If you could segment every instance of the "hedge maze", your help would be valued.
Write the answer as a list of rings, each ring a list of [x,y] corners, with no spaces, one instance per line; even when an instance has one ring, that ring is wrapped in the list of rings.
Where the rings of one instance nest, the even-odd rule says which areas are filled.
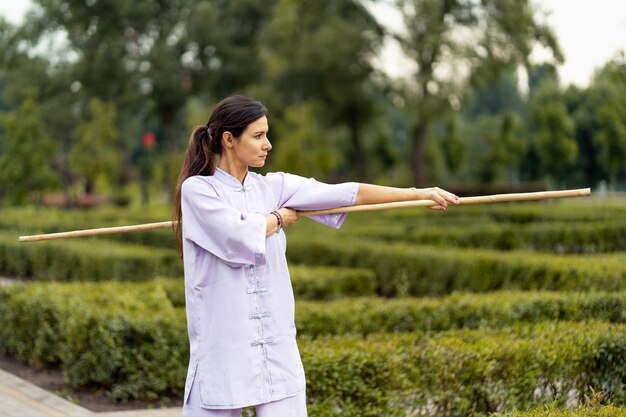
[[[448,213],[409,210],[351,215],[338,232],[304,219],[288,231],[288,255],[295,297],[299,345],[307,376],[307,392],[310,416],[494,416],[505,417],[626,416],[626,262],[626,203],[618,201],[565,201],[451,208]],[[139,210],[120,213],[113,209],[74,212],[7,209],[0,220],[0,274],[22,280],[0,288],[0,350],[29,365],[62,368],[68,387],[106,389],[113,400],[181,398],[188,358],[182,268],[169,230],[25,244],[16,242],[18,235],[166,220],[170,212],[164,207],[147,215]]]

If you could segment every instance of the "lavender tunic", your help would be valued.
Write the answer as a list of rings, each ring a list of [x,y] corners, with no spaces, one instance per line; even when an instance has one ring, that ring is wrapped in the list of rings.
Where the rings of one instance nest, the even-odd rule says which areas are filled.
[[[218,168],[213,176],[192,176],[182,184],[183,244],[187,318],[190,343],[190,360],[184,398],[186,403],[192,384],[198,382],[202,407],[212,409],[228,409],[260,404],[296,395],[305,390],[305,377],[295,337],[294,300],[285,254],[286,238],[282,230],[266,238],[266,214],[284,206],[298,210],[311,210],[353,205],[358,191],[358,183],[330,185],[290,174],[273,173],[262,176],[249,171],[243,185],[234,177]],[[345,214],[315,216],[320,223],[337,228],[344,222]]]

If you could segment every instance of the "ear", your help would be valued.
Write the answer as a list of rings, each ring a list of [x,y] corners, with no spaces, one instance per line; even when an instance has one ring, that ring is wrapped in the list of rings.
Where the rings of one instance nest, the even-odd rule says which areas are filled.
[[[227,131],[222,134],[222,144],[223,148],[227,148],[231,149],[234,145],[233,146],[234,138],[230,131]]]

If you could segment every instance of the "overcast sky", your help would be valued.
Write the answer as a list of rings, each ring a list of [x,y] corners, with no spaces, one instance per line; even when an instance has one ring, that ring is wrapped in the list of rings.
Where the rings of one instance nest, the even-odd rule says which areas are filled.
[[[566,59],[565,63],[559,69],[561,80],[564,84],[572,83],[583,86],[588,84],[595,68],[603,65],[618,51],[626,51],[626,0],[532,0],[543,9],[551,12],[548,21],[556,32]],[[31,0],[0,0],[0,14],[13,23],[19,23],[24,13],[31,5]],[[385,67],[391,76],[401,76],[408,68],[398,58],[398,51],[390,47],[384,54],[383,61],[396,63]],[[380,2],[374,7],[377,18],[386,23],[397,24],[400,18],[391,8]],[[542,61],[542,51],[537,51],[533,56],[535,61]]]

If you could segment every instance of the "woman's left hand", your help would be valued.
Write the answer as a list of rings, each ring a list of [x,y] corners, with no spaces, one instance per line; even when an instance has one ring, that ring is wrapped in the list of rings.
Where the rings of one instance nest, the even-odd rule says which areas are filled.
[[[439,204],[430,207],[428,208],[435,210],[447,210],[448,203],[459,204],[459,197],[454,194],[442,189],[438,187],[431,187],[433,188],[417,189],[420,194],[419,199],[430,200],[434,201]]]

